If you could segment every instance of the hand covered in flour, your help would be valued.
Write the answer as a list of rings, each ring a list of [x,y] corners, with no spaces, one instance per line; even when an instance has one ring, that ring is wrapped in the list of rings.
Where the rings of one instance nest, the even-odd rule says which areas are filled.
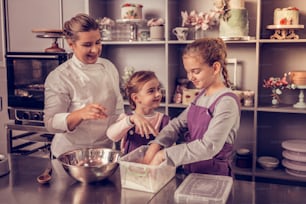
[[[108,117],[108,116],[106,113],[106,108],[98,104],[88,104],[82,108],[72,112],[67,116],[67,126],[70,131],[74,130],[82,121],[87,120],[93,120],[104,119]]]
[[[135,113],[131,116],[130,117],[130,122],[136,126],[136,131],[139,131],[140,135],[144,136],[148,139],[150,138],[150,134],[157,136],[158,134],[158,132],[151,123],[142,116],[139,114]]]
[[[107,116],[106,112],[106,108],[101,105],[92,103],[93,104],[89,104],[82,108],[77,111],[76,111],[83,120],[98,119],[105,119]]]
[[[150,165],[158,165],[162,163],[165,159],[165,151],[164,149],[159,151],[155,154],[155,155],[150,163]]]

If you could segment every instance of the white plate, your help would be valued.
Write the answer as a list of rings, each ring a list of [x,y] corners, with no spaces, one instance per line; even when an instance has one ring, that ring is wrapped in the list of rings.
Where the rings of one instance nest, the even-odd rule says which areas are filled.
[[[282,142],[282,147],[285,149],[297,152],[301,152],[306,153],[306,140],[287,140]]]
[[[287,168],[298,171],[302,171],[306,173],[306,162],[302,162],[292,161],[287,159],[283,159],[282,161],[282,165],[286,167]]]
[[[306,162],[306,153],[294,152],[295,151],[285,150],[282,152],[282,156],[285,158],[290,160],[302,162]]]
[[[301,177],[306,177],[306,172],[298,171],[291,169],[287,168],[285,169],[286,173],[287,173],[294,176]]]

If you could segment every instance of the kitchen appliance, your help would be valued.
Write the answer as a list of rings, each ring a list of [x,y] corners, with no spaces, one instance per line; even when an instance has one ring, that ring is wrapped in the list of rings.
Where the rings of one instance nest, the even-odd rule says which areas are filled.
[[[50,53],[42,52],[44,53],[34,52],[8,52],[6,55],[8,99],[8,109],[9,119],[14,120],[16,124],[31,124],[43,126],[44,91],[44,83],[48,74],[59,65],[71,57],[71,53]]]

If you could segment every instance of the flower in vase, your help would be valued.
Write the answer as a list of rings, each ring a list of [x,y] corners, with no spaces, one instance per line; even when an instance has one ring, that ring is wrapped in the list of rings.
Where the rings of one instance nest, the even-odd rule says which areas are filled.
[[[288,83],[287,78],[287,73],[285,73],[283,77],[270,77],[269,79],[265,80],[264,79],[263,87],[266,88],[271,88],[272,90],[272,95],[271,93],[272,99],[272,104],[276,105],[277,104],[280,102],[280,97],[278,97],[282,94],[282,90],[286,88],[289,89],[291,88],[291,85]]]
[[[219,20],[222,15],[224,14],[228,4],[228,0],[214,0],[214,8],[209,10],[208,12],[198,12],[194,10],[192,10],[188,15],[188,11],[181,11],[182,23],[182,27],[194,27],[196,31],[197,30],[202,30],[204,31],[210,29],[215,26],[219,24]]]
[[[154,18],[150,19],[147,23],[147,26],[151,27],[154,26],[160,26],[164,25],[164,19],[160,18]]]
[[[116,25],[115,24],[115,21],[107,17],[102,17],[104,18],[100,18],[96,19],[96,22],[101,26],[107,25],[112,26]]]

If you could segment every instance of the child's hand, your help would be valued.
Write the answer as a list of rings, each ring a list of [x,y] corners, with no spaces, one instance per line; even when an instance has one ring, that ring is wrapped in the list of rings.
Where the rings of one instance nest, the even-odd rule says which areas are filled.
[[[153,144],[150,144],[147,150],[143,159],[142,163],[146,164],[150,164],[153,159],[155,156],[157,152],[160,152],[158,151],[162,148],[161,147],[160,145],[156,143],[151,143]]]
[[[158,131],[154,128],[150,122],[148,121],[142,116],[136,113],[130,117],[130,122],[134,124],[139,131],[139,133],[143,136],[144,136],[148,139],[150,138],[150,134],[154,135],[156,137],[158,135]]]
[[[164,150],[159,150],[161,151],[158,151],[155,155],[153,159],[150,163],[150,165],[158,165],[162,163],[165,159],[165,155],[164,157],[165,153]]]

